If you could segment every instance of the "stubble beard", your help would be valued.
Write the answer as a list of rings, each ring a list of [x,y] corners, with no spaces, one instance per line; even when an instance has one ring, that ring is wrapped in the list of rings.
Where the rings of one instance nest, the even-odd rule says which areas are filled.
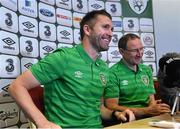
[[[95,34],[91,36],[90,41],[94,49],[96,49],[97,52],[107,51],[109,48],[109,44],[107,45],[108,44],[104,42],[106,41],[103,41],[102,35],[95,35]]]

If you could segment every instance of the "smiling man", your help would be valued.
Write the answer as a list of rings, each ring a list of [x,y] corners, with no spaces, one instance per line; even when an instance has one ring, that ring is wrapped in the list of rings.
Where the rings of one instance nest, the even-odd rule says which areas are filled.
[[[101,104],[101,99],[104,93],[109,93],[107,85],[108,79],[108,68],[106,63],[99,58],[100,52],[108,50],[110,41],[111,41],[113,28],[110,14],[103,10],[98,11],[93,11],[86,14],[83,18],[80,24],[80,32],[82,43],[71,48],[60,48],[56,50],[51,54],[50,54],[34,65],[27,71],[20,76],[10,85],[9,90],[10,93],[15,100],[20,106],[27,115],[35,124],[39,128],[102,128],[101,119],[101,115],[107,118],[111,118],[112,112],[106,108]],[[28,93],[28,90],[41,84],[44,85],[44,94],[45,112],[45,116],[39,111],[32,101],[31,97]],[[129,115],[129,120],[133,120],[134,116],[132,112],[127,109],[124,113],[116,112],[115,115],[118,119],[126,120],[125,114]]]
[[[134,113],[137,119],[152,116],[158,115],[162,113],[166,113],[171,111],[168,105],[164,103],[161,103],[161,100],[155,100],[154,96],[155,92],[152,76],[152,71],[148,66],[144,65],[141,63],[144,50],[144,47],[140,39],[140,37],[134,34],[127,34],[123,36],[122,36],[118,44],[119,51],[122,55],[122,59],[117,63],[110,68],[110,80],[109,82],[110,88],[113,88],[114,92],[112,97],[115,97],[106,99],[107,105],[110,109],[124,111],[122,110],[128,109],[132,110]]]

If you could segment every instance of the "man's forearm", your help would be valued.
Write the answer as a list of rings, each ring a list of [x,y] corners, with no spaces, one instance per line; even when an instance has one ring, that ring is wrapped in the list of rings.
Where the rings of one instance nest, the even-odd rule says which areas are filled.
[[[136,117],[139,117],[142,116],[140,117],[145,116],[151,115],[148,113],[148,107],[140,108],[132,108],[124,106],[118,105],[111,105],[110,109],[114,110],[123,111],[127,109],[131,110],[132,112],[133,110],[133,114],[134,113]]]
[[[101,107],[101,117],[106,120],[111,119],[112,115],[112,113],[113,111],[107,108],[102,104]]]
[[[32,122],[36,124],[40,123],[41,120],[41,122],[45,120],[47,119],[44,116],[35,105],[32,100],[31,97],[28,92],[27,89],[22,86],[20,86],[19,82],[17,85],[17,82],[13,82],[10,86],[8,90],[11,96],[15,99],[17,103],[23,111]]]

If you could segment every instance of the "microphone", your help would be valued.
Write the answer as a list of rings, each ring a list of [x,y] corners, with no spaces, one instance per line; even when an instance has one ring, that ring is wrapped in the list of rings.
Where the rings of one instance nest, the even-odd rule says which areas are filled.
[[[162,72],[163,70],[163,72],[165,75],[165,77],[163,81],[166,87],[171,88],[176,87],[180,87],[180,58],[174,58],[166,57],[162,57],[159,61],[159,67]]]

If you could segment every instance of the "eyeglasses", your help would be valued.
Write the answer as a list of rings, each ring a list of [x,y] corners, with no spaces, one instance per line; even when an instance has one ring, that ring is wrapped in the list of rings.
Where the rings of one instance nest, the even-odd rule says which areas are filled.
[[[144,52],[144,47],[137,49],[125,49],[125,50],[130,52],[137,53],[139,52],[142,53]]]

